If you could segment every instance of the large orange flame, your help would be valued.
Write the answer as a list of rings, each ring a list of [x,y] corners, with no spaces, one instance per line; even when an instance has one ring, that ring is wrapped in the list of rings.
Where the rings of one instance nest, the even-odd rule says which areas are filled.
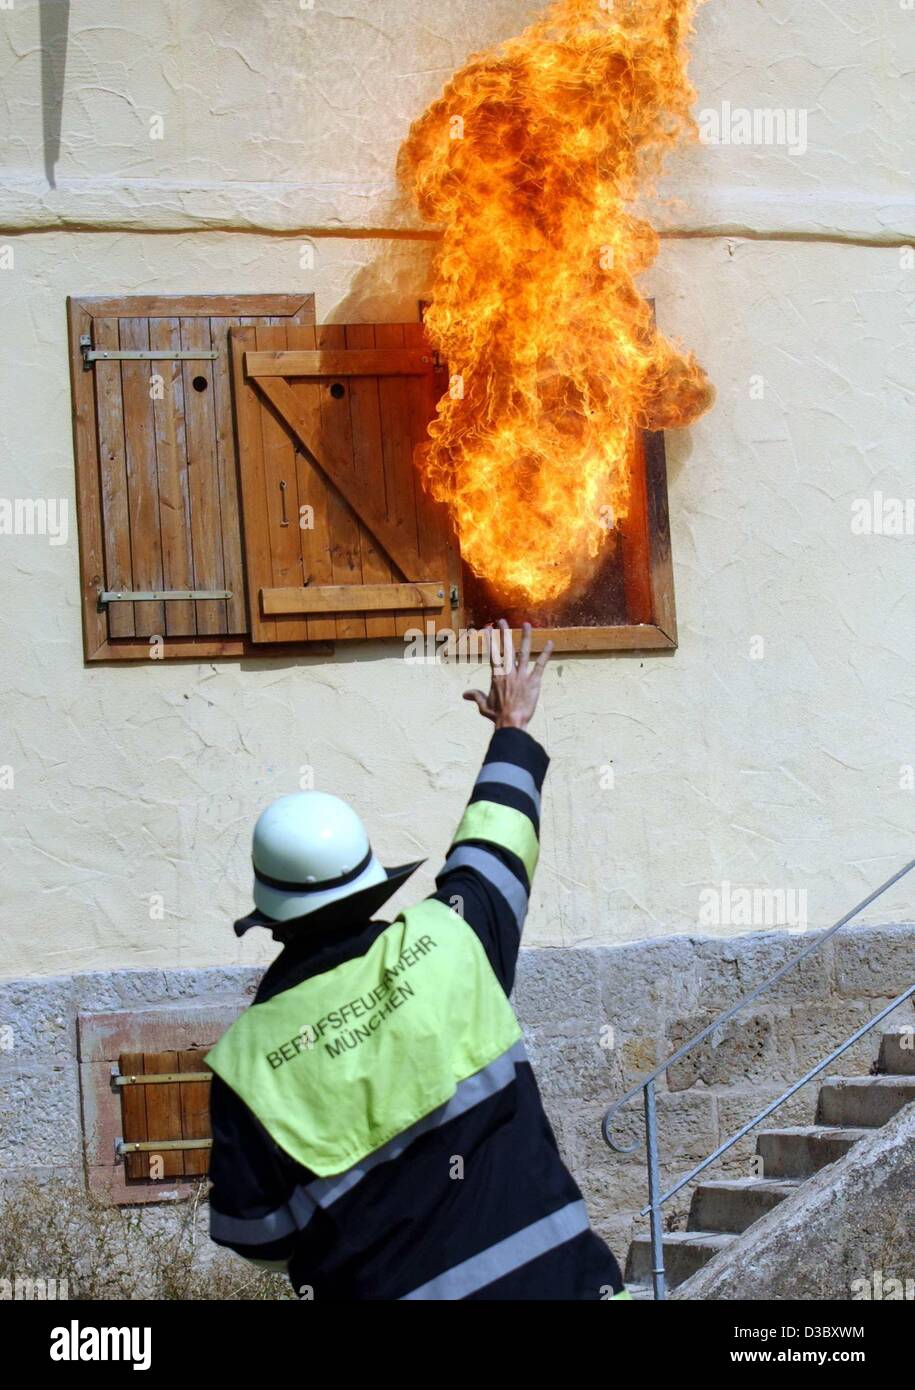
[[[686,45],[697,0],[556,0],[542,17],[518,37],[471,59],[413,127],[399,154],[399,172],[425,218],[444,227],[426,323],[431,342],[448,361],[453,388],[442,400],[420,459],[426,485],[452,509],[465,561],[504,595],[537,603],[558,598],[592,573],[611,523],[626,516],[633,428],[685,426],[710,406],[714,394],[701,367],[655,331],[651,311],[632,281],[657,255],[657,233],[628,206],[651,185],[667,149],[697,133],[689,109],[695,94],[686,74]]]

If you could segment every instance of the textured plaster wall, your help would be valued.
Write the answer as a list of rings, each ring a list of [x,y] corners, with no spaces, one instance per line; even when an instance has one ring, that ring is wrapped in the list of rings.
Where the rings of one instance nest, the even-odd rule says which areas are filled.
[[[63,118],[65,136],[56,189],[49,192],[43,175],[38,0],[18,0],[0,24],[0,88],[9,126],[0,220],[26,226],[70,220],[107,226],[139,219],[155,226],[230,225],[377,227],[416,225],[396,199],[392,173],[396,150],[406,126],[470,52],[518,31],[543,7],[539,0],[249,0],[165,0],[155,5],[109,0],[82,0],[72,7]],[[663,216],[672,227],[724,226],[862,233],[891,239],[901,226],[912,227],[910,87],[915,38],[915,15],[896,0],[711,0],[698,14],[692,72],[703,106],[809,109],[809,156],[801,159],[782,148],[721,146],[705,161],[688,156],[672,167],[667,191],[685,200]],[[163,116],[164,139],[150,141],[150,119]]]
[[[664,328],[695,349],[720,390],[716,410],[686,435],[667,439],[681,647],[676,654],[556,659],[535,729],[553,756],[543,823],[543,852],[528,931],[533,946],[601,944],[697,930],[701,891],[722,882],[808,892],[810,925],[823,926],[909,855],[915,797],[904,770],[914,762],[912,536],[852,535],[854,499],[912,495],[913,272],[903,247],[915,230],[908,185],[913,124],[904,122],[901,78],[915,51],[915,15],[882,3],[711,2],[700,14],[694,71],[701,104],[810,106],[809,153],[697,146],[680,159],[671,181],[682,201],[660,217],[690,236],[669,235],[646,282]],[[410,319],[427,282],[432,241],[392,207],[391,167],[399,135],[469,48],[511,32],[537,7],[504,0],[269,5],[174,3],[156,7],[90,0],[73,7],[56,190],[42,175],[37,5],[22,1],[0,17],[4,152],[0,181],[0,245],[13,247],[14,267],[0,272],[0,497],[65,497],[74,500],[64,303],[66,294],[315,290],[321,319]],[[81,657],[75,524],[67,545],[0,535],[0,721],[4,974],[258,962],[267,944],[233,939],[227,922],[248,904],[249,827],[260,808],[314,767],[316,785],[354,799],[386,861],[431,856],[412,892],[428,890],[485,745],[486,729],[459,694],[478,679],[468,667],[409,667],[391,644],[339,645],[335,658],[84,670]],[[870,915],[883,922],[906,914],[902,889]],[[148,117],[164,114],[165,140],[148,140]],[[315,270],[300,268],[305,243],[315,244]],[[152,895],[162,895],[163,919],[149,916]]]

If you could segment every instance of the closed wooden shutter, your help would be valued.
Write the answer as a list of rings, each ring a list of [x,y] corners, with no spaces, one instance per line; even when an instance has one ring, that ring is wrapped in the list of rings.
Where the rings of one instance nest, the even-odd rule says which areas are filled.
[[[183,1073],[200,1075],[208,1071],[202,1050],[120,1054],[116,1081],[121,1093],[122,1147],[127,1179],[164,1180],[182,1176],[203,1176],[208,1172],[211,1132],[209,1116],[209,1080],[177,1081],[151,1081],[144,1079],[153,1076],[177,1076]]]
[[[244,654],[247,617],[228,335],[233,326],[314,323],[313,295],[242,295],[104,298],[69,301],[85,647],[87,660],[150,657],[150,638],[162,637],[165,650],[155,654],[193,657]],[[227,598],[99,599],[107,593],[228,593]]]
[[[239,327],[231,335],[241,470],[250,631],[255,643],[393,637],[431,621],[437,631],[455,625],[461,566],[446,511],[425,492],[413,461],[414,449],[424,438],[446,375],[435,363],[421,324]]]

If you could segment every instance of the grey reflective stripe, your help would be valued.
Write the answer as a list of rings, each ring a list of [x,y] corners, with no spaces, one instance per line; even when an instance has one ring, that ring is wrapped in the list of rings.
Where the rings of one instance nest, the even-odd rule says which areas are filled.
[[[541,796],[531,772],[512,763],[496,761],[491,763],[484,764],[476,780],[476,785],[483,783],[500,783],[509,785],[525,793],[533,801],[539,817],[541,805]]]
[[[397,1157],[421,1135],[440,1127],[504,1089],[514,1081],[516,1064],[527,1060],[523,1042],[520,1040],[491,1063],[459,1083],[453,1096],[444,1104],[389,1141],[365,1159],[342,1174],[327,1179],[316,1179],[308,1185],[297,1187],[285,1205],[259,1218],[230,1218],[210,1208],[210,1236],[235,1244],[252,1246],[267,1244],[306,1227],[318,1206],[325,1209],[353,1188],[374,1168]]]
[[[526,915],[528,903],[528,893],[522,881],[494,854],[475,845],[461,845],[451,851],[437,880],[442,878],[454,869],[465,867],[474,869],[489,883],[498,890],[507,903],[520,929]]]
[[[583,1201],[575,1201],[473,1256],[403,1296],[403,1300],[451,1300],[463,1298],[471,1294],[589,1229],[588,1215]]]
[[[504,1089],[514,1081],[516,1064],[527,1060],[524,1043],[520,1040],[486,1067],[459,1083],[453,1096],[444,1104],[395,1137],[345,1173],[309,1184],[308,1191],[322,1208],[327,1207],[357,1184],[373,1168],[397,1157],[421,1135],[444,1125]]]
[[[210,1208],[210,1233],[213,1238],[239,1245],[266,1245],[305,1228],[317,1206],[306,1187],[297,1187],[285,1204],[261,1217],[253,1218],[243,1218],[228,1216]]]

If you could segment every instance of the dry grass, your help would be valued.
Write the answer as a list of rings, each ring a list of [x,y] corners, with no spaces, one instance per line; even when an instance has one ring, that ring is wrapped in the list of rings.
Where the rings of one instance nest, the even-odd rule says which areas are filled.
[[[259,1272],[229,1253],[214,1253],[206,1231],[202,1183],[194,1199],[174,1206],[117,1207],[93,1195],[77,1184],[54,1180],[46,1184],[27,1182],[7,1187],[0,1194],[0,1280],[24,1279],[65,1281],[69,1299],[106,1300],[275,1300],[295,1297],[286,1277]]]

